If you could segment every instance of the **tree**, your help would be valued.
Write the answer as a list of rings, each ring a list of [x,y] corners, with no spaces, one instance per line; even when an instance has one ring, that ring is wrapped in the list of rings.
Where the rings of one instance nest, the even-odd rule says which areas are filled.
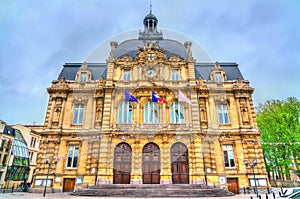
[[[257,108],[257,122],[259,129],[262,133],[261,139],[263,144],[262,146],[265,158],[266,166],[268,172],[279,172],[281,179],[284,174],[288,180],[290,178],[289,171],[296,169],[290,165],[294,165],[299,172],[300,150],[300,103],[297,98],[292,97],[285,100],[269,100],[264,104],[260,104]]]

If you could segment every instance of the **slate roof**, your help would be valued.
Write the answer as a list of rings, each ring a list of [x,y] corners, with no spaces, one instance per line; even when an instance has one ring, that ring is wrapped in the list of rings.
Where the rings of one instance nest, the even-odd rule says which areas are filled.
[[[195,63],[195,75],[197,80],[200,76],[203,80],[210,80],[210,74],[213,69],[214,69],[215,65],[215,63]],[[238,67],[238,64],[236,63],[219,63],[221,68],[223,69],[226,75],[228,81],[229,80],[235,80],[239,77],[241,77],[242,80],[243,78],[243,77]]]
[[[3,129],[3,134],[9,135],[10,136],[15,137],[15,130],[17,130],[13,128],[8,126],[5,126],[4,131]]]
[[[62,76],[63,77],[67,80],[75,80],[77,71],[78,71],[81,66],[81,63],[67,63],[63,65],[63,68],[58,78],[59,80]],[[99,80],[102,75],[104,79],[106,79],[107,69],[107,65],[103,63],[93,63],[91,64],[87,64],[88,68],[91,70],[92,74],[92,80]]]
[[[210,80],[210,74],[213,69],[214,69],[215,65],[215,63],[196,63],[195,66],[195,75],[197,80],[200,76],[203,80]],[[75,80],[77,71],[78,71],[81,66],[81,63],[67,63],[63,65],[63,68],[58,78],[59,80],[62,76],[67,80]],[[227,79],[228,80],[235,80],[239,77],[243,78],[243,77],[238,67],[238,63],[219,63],[221,67],[224,71],[226,73]],[[92,74],[92,80],[99,80],[102,75],[104,79],[106,79],[107,69],[107,65],[104,63],[88,63],[87,65],[90,70],[91,70]]]

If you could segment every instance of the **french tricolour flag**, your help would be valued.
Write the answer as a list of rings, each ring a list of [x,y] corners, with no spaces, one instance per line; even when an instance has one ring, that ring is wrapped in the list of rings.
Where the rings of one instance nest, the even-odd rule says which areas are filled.
[[[152,92],[152,102],[157,102],[167,104],[167,101],[162,98],[159,96],[153,91]]]

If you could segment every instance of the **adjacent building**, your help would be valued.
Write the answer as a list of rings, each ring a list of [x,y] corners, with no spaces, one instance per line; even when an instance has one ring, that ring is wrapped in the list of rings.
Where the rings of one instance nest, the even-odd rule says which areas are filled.
[[[41,132],[40,148],[33,188],[38,191],[43,189],[48,174],[47,190],[62,192],[71,191],[82,186],[109,184],[206,184],[226,187],[236,193],[242,188],[254,185],[254,174],[258,186],[267,187],[268,182],[260,140],[260,133],[257,127],[252,98],[254,90],[250,85],[249,81],[244,79],[236,63],[220,63],[194,59],[191,41],[182,42],[164,37],[163,32],[157,29],[158,19],[150,12],[143,20],[144,29],[137,33],[136,37],[119,43],[111,40],[109,55],[104,63],[92,63],[88,61],[81,63],[68,63],[64,65],[58,77],[48,89],[49,99],[44,128]]]
[[[5,124],[0,129],[2,131],[0,135],[1,136],[0,145],[0,163],[1,161],[0,170],[1,175],[0,180],[0,184],[2,189],[7,189],[16,188],[22,183],[27,183],[29,175],[30,166],[30,162],[27,144],[20,130],[14,128]]]
[[[34,130],[30,129],[33,127],[29,126],[29,127],[18,124],[16,125],[14,125],[13,128],[18,129],[22,134],[27,144],[28,149],[30,166],[28,175],[27,182],[28,183],[31,185],[35,171],[37,162],[37,157],[39,149],[40,137],[38,132]]]

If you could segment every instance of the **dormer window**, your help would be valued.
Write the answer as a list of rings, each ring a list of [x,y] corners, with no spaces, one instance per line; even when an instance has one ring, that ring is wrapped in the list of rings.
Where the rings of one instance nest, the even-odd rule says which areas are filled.
[[[217,63],[216,61],[215,66],[211,71],[210,76],[210,80],[214,82],[220,83],[226,81],[227,81],[226,74],[224,70],[223,70],[218,62]]]
[[[85,72],[81,72],[80,77],[80,82],[86,82],[87,80],[87,73]]]
[[[77,72],[76,77],[76,82],[84,83],[85,82],[91,81],[92,75],[91,70],[87,67],[87,63],[85,62],[84,62]]]

